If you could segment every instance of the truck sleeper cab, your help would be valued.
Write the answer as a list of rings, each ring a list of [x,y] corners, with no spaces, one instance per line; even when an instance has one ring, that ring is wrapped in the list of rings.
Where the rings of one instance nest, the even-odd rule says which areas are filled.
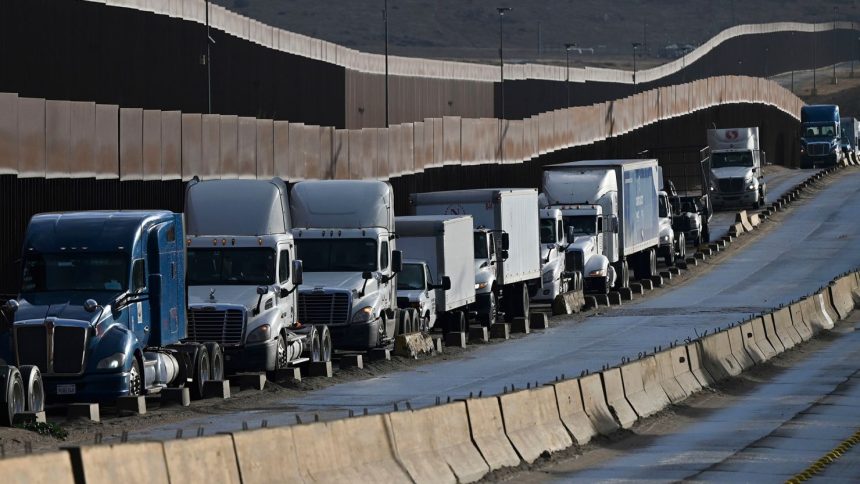
[[[839,106],[835,105],[808,105],[801,108],[801,122],[800,141],[801,157],[800,164],[801,168],[814,168],[818,166],[833,166],[841,162],[843,155],[841,145],[842,130]]]
[[[11,348],[1,348],[8,354],[0,356],[21,365],[36,365],[41,370],[48,400],[107,401],[122,396],[156,392],[168,386],[184,386],[190,378],[192,396],[200,397],[205,380],[222,378],[223,370],[220,347],[216,343],[184,344],[180,341],[186,337],[184,228],[181,215],[163,211],[133,211],[123,212],[95,211],[35,215],[28,226],[23,247],[23,281],[18,299],[8,301],[7,308],[13,317]]]

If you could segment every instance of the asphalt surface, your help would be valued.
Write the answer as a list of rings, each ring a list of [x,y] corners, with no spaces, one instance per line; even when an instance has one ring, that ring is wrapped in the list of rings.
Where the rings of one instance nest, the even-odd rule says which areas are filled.
[[[860,317],[855,313],[851,331],[836,341],[824,351],[820,351],[743,397],[735,404],[700,418],[698,422],[674,434],[658,437],[645,447],[587,470],[569,474],[554,474],[548,482],[702,481],[707,482],[783,482],[803,471],[855,433],[860,427],[860,364],[856,356],[860,351],[860,331],[853,331]],[[860,473],[860,448],[853,448],[816,476],[821,482],[856,482]]]
[[[575,375],[586,369],[599,370],[603,364],[617,364],[622,356],[635,357],[638,353],[739,321],[750,314],[773,308],[814,292],[838,274],[860,266],[860,224],[855,223],[860,204],[860,171],[853,170],[845,172],[814,197],[797,204],[780,225],[774,226],[745,247],[734,249],[733,256],[674,289],[578,322],[556,320],[550,329],[502,344],[479,347],[459,359],[430,364],[365,380],[343,383],[246,411],[202,417],[134,433],[131,439],[171,439],[180,427],[189,435],[202,425],[208,433],[239,430],[243,421],[258,422],[264,419],[272,426],[294,424],[297,413],[305,419],[317,411],[322,419],[342,417],[351,411],[381,412],[391,410],[396,402],[402,409],[408,401],[415,408],[433,404],[437,399],[460,398],[471,394],[497,394],[513,383],[518,389],[537,382],[544,383],[562,374]]]

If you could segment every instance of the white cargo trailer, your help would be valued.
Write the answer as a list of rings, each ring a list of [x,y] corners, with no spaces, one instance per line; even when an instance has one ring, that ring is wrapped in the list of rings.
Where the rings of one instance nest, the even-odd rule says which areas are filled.
[[[536,189],[477,189],[414,194],[409,198],[415,215],[471,215],[474,222],[475,289],[477,294],[475,308],[482,323],[488,325],[496,321],[498,303],[502,302],[507,318],[528,315],[530,292],[534,294],[540,289],[541,267],[538,210],[538,196]]]
[[[439,317],[443,318],[453,311],[464,310],[475,301],[475,278],[473,232],[473,220],[471,216],[449,216],[429,215],[396,217],[395,224],[399,248],[407,260],[420,260],[425,262],[430,273],[428,285],[424,291],[435,291],[435,308],[421,308],[420,317],[433,322]],[[416,304],[413,300],[421,294],[406,294],[416,290],[398,287],[398,297],[410,297],[410,304]]]

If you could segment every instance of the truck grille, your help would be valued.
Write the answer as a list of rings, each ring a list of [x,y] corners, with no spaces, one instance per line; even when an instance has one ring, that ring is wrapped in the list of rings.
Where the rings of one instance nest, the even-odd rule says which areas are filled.
[[[241,345],[244,328],[244,311],[239,309],[219,310],[205,307],[203,308],[189,308],[188,313],[188,333],[190,341],[201,342],[216,342],[222,345]]]
[[[826,155],[829,154],[830,143],[808,143],[807,146],[808,154],[814,156]]]
[[[299,321],[304,324],[346,324],[349,313],[350,297],[345,293],[335,293],[331,294],[317,293],[300,293],[298,298],[299,302]]]
[[[727,193],[733,193],[742,192],[744,189],[744,178],[728,178],[726,179],[719,179],[719,188],[720,192]]]
[[[86,345],[87,331],[86,327],[68,326],[50,326],[44,325],[32,326],[28,325],[15,328],[15,333],[18,365],[36,365],[44,375],[78,375],[82,373]],[[50,355],[51,348],[54,354]]]
[[[565,269],[568,271],[577,271],[584,272],[584,260],[583,253],[578,250],[567,251],[565,257]]]

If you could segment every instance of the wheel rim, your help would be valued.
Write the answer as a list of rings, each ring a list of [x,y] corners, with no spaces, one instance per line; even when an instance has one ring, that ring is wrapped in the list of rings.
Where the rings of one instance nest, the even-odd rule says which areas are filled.
[[[522,314],[520,316],[526,317],[528,315],[529,307],[529,298],[528,289],[524,284],[522,287],[522,300],[523,298],[522,307]]]
[[[44,404],[45,400],[44,393],[44,388],[43,383],[40,377],[34,380],[33,391],[30,402],[30,411],[35,412],[39,412],[44,410]]]
[[[25,410],[25,394],[23,385],[20,379],[16,379],[13,383],[11,397],[10,407],[12,411],[12,415],[23,413]]]
[[[132,366],[129,376],[129,392],[130,396],[136,396],[140,395],[141,391],[141,378],[138,361],[135,359]]]
[[[203,382],[210,380],[210,365],[209,358],[208,354],[204,354],[200,359],[200,367],[198,371],[198,378],[202,388]]]
[[[331,361],[332,344],[330,336],[328,333],[325,333],[326,338],[321,342],[322,352],[323,361]]]
[[[316,362],[320,361],[320,354],[321,352],[319,335],[315,334],[312,340],[312,346],[311,351],[312,361]]]
[[[287,367],[288,362],[287,358],[285,342],[282,336],[278,341],[277,354],[277,366],[279,369],[283,369]]]
[[[223,361],[222,354],[219,352],[212,357],[212,367],[213,369],[211,377],[217,381],[223,380]]]
[[[488,325],[492,325],[495,321],[496,317],[496,299],[495,294],[491,292],[490,295],[490,299],[488,319]],[[458,332],[463,329],[458,327]]]

